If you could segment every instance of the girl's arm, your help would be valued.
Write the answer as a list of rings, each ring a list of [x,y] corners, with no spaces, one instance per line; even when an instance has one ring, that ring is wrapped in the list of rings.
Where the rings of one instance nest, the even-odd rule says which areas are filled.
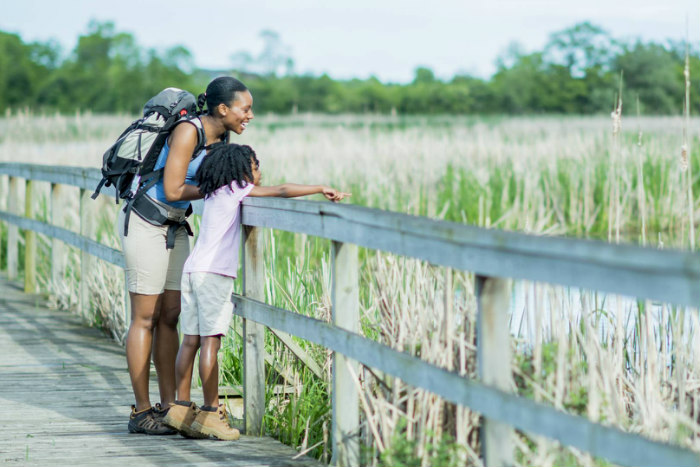
[[[186,184],[185,181],[188,167],[198,140],[196,128],[192,125],[188,124],[180,124],[174,129],[170,138],[170,151],[167,158],[163,176],[163,184],[165,196],[168,201],[179,201],[200,199],[202,196],[197,186]]]
[[[341,192],[331,187],[320,185],[304,185],[289,183],[273,186],[254,186],[248,196],[257,197],[282,197],[286,198],[297,197],[316,194],[323,194],[328,200],[335,201],[339,201],[351,194]]]

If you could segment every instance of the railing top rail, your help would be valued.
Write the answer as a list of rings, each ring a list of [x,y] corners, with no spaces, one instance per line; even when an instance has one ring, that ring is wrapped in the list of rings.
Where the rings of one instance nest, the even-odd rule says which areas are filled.
[[[102,177],[99,169],[74,166],[58,166],[5,162],[0,162],[0,173],[6,175],[35,180],[68,185],[74,186],[85,189],[94,189]]]
[[[700,305],[700,254],[675,250],[660,250],[629,245],[616,245],[599,241],[554,237],[547,237],[490,229],[355,206],[273,198],[246,198],[242,218],[244,224],[299,232],[424,260],[437,264],[489,276],[516,278],[598,290],[692,306]]]
[[[660,250],[629,245],[614,245],[599,241],[537,236],[442,221],[350,205],[272,198],[249,198],[243,201],[243,224],[303,233],[424,260],[437,264],[484,275],[539,281],[597,290],[691,306],[700,305],[700,254],[674,250]],[[76,186],[85,189],[93,189],[101,178],[99,169],[11,163],[0,163],[0,174]]]

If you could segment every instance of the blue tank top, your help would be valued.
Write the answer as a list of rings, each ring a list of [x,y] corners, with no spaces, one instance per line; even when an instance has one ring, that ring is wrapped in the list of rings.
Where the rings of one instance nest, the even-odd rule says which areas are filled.
[[[190,204],[190,201],[168,201],[166,198],[162,178],[145,193],[152,198],[176,208],[187,209]],[[196,172],[205,156],[206,156],[206,150],[202,149],[197,157],[189,163],[185,179],[185,183],[189,185],[197,185],[194,179]],[[169,151],[169,146],[167,140],[161,152],[153,169],[157,170],[165,167],[166,162]]]

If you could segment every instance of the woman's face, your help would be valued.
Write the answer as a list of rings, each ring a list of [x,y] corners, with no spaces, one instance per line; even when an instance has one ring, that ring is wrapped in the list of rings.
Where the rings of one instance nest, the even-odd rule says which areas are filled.
[[[230,107],[223,104],[219,104],[219,110],[222,116],[225,127],[228,131],[232,131],[240,135],[246,128],[248,122],[254,118],[254,114],[252,110],[253,100],[251,93],[247,91],[236,93],[236,98]]]

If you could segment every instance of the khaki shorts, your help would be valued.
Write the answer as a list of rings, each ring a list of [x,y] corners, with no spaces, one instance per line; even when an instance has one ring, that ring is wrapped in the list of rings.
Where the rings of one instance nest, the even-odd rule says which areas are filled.
[[[180,290],[180,286],[183,267],[190,251],[189,237],[185,228],[177,229],[174,248],[170,250],[166,249],[166,239],[168,226],[156,226],[148,223],[132,210],[129,220],[128,235],[124,236],[124,221],[125,213],[120,209],[117,226],[125,259],[128,289],[132,293],[151,295],[161,294],[165,290]]]
[[[187,335],[210,336],[223,335],[227,333],[232,319],[233,305],[230,297],[233,292],[234,278],[213,273],[201,272],[184,273],[182,278],[180,326],[182,333]]]

